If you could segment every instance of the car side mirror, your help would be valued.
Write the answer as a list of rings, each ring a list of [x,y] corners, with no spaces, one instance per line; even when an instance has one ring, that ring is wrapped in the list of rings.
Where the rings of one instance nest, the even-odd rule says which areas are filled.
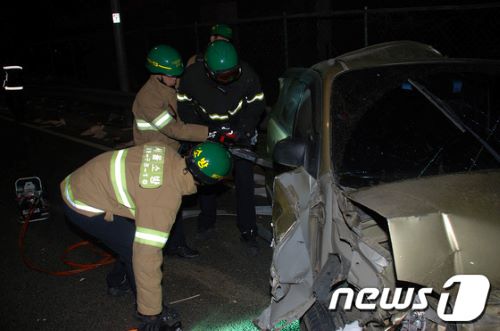
[[[295,168],[298,167],[303,166],[305,163],[307,152],[308,147],[306,141],[302,139],[288,137],[276,143],[273,152],[273,159],[277,164]]]

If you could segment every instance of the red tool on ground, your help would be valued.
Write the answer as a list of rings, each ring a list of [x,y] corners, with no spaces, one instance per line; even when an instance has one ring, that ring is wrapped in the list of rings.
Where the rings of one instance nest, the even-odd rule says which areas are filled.
[[[114,258],[109,254],[99,249],[87,241],[81,241],[66,248],[61,258],[62,262],[72,268],[64,271],[51,271],[36,266],[30,258],[26,256],[24,243],[28,227],[31,222],[40,221],[49,219],[49,211],[48,204],[43,195],[43,191],[41,181],[39,177],[26,177],[17,179],[15,183],[16,193],[16,198],[20,212],[20,223],[22,223],[21,229],[19,235],[18,244],[23,261],[28,268],[44,273],[57,276],[68,276],[94,269],[100,266],[114,262]],[[103,257],[95,263],[80,263],[69,260],[67,256],[73,250],[83,246],[87,246],[98,255]]]

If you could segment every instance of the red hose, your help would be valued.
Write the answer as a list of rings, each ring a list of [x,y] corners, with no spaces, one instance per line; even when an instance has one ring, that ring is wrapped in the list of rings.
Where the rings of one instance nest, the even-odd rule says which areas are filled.
[[[18,244],[24,264],[29,268],[36,271],[57,276],[69,276],[100,267],[114,262],[114,259],[111,254],[98,249],[88,241],[81,241],[66,248],[63,255],[61,257],[62,262],[73,269],[62,271],[52,271],[41,268],[35,265],[31,259],[25,255],[25,245],[24,247],[25,238],[29,224],[29,220],[35,207],[33,206],[26,217],[20,231]],[[90,247],[95,253],[99,254],[103,257],[96,262],[86,264],[74,262],[67,259],[67,255],[73,250],[84,245],[90,245]]]

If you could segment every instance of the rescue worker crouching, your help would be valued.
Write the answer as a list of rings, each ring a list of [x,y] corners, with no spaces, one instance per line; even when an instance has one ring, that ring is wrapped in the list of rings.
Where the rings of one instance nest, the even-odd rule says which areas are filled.
[[[176,314],[163,303],[162,286],[162,270],[163,258],[162,249],[167,241],[183,196],[195,193],[197,184],[214,184],[229,174],[232,166],[230,153],[221,145],[213,142],[206,142],[196,145],[184,159],[174,149],[161,142],[152,142],[147,144],[104,153],[92,159],[65,178],[60,185],[62,196],[65,203],[64,212],[68,221],[101,242],[116,254],[116,261],[111,271],[107,276],[108,289],[129,287],[136,296],[137,311],[142,323],[140,330],[158,330],[162,327],[179,327],[180,320],[177,321]]]

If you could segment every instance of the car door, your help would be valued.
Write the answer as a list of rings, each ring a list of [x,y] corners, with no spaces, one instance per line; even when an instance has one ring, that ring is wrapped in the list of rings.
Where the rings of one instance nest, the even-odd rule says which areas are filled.
[[[308,152],[303,166],[314,176],[316,176],[318,167],[318,160],[317,155],[318,149],[321,106],[321,87],[319,74],[311,69],[294,68],[287,71],[280,80],[281,87],[279,97],[270,115],[267,127],[266,156],[271,161],[275,147],[278,142],[287,138],[296,138],[304,141],[308,147]],[[268,193],[272,194],[272,185],[275,176],[291,169],[276,163],[273,170],[266,173],[266,186]]]
[[[277,100],[269,116],[269,121],[267,127],[267,135],[266,148],[267,156],[271,158],[276,143],[281,140],[291,136],[296,125],[297,113],[309,100],[311,94],[310,92],[311,86],[317,73],[309,69],[301,68],[293,68],[286,71],[280,79],[280,92]]]
[[[319,132],[321,121],[321,80],[319,74],[311,69],[293,72],[299,76],[289,77],[285,83],[280,108],[274,108],[274,124],[287,131],[285,136],[305,148],[303,163],[294,169],[280,168],[280,160],[276,159],[275,172],[277,176],[273,178],[273,206],[272,210],[274,255],[271,270],[273,298],[271,304],[259,318],[258,324],[264,328],[272,328],[277,321],[286,319],[293,320],[303,315],[315,301],[313,290],[314,277],[318,270],[317,251],[309,251],[308,247],[315,247],[321,222],[323,203],[317,181],[320,137]],[[285,146],[278,141],[274,141],[274,148],[294,148],[293,144]],[[284,315],[284,311],[294,313]]]

